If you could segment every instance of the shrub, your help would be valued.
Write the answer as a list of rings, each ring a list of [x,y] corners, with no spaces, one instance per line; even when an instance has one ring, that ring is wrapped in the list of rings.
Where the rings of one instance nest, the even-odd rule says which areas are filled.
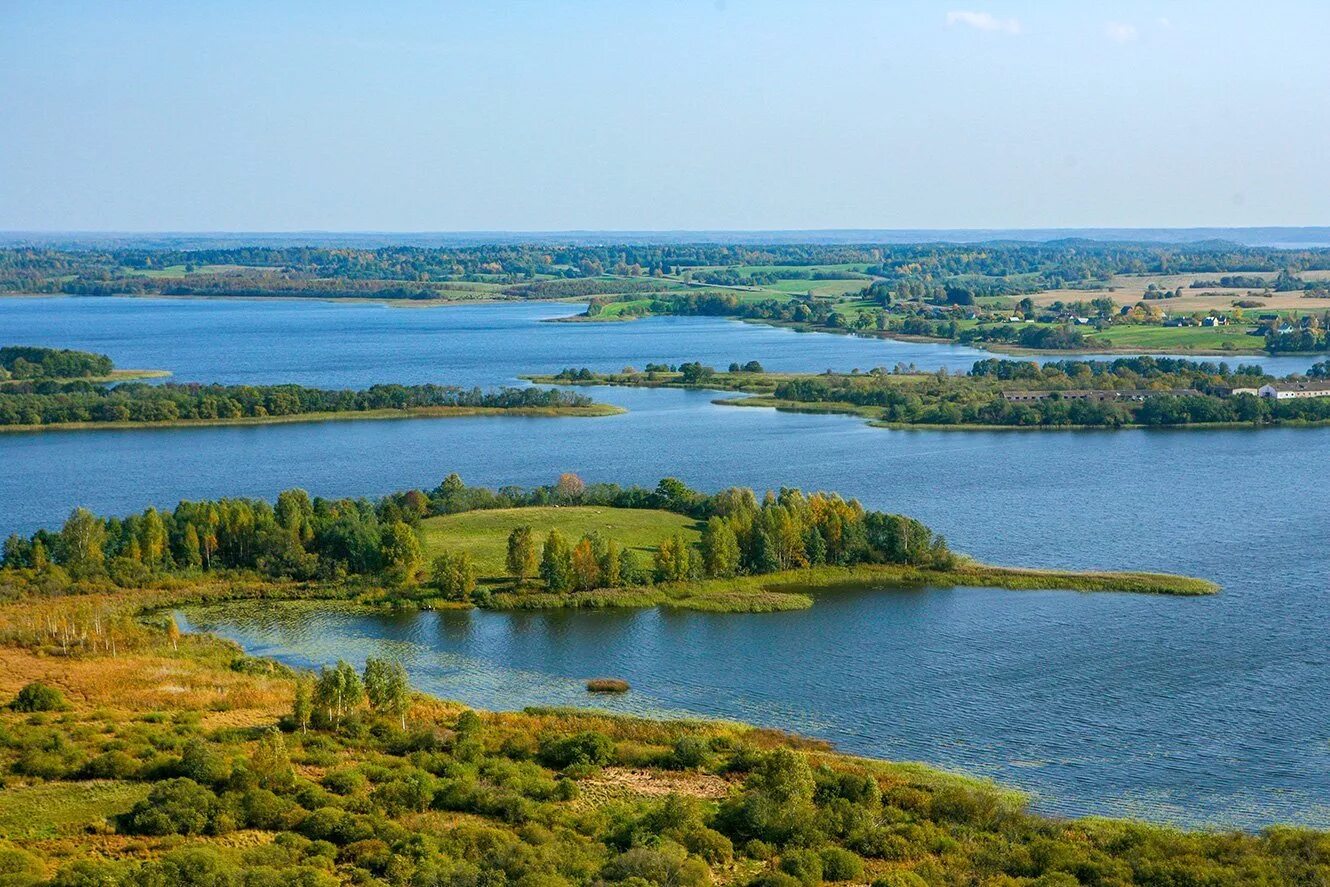
[[[30,884],[35,885],[41,882],[45,867],[37,857],[23,850],[16,848],[0,847],[0,884],[18,887],[25,887]]]
[[[816,852],[809,850],[795,849],[784,852],[779,861],[779,870],[793,877],[805,887],[816,887],[823,879],[823,867],[821,858]]]
[[[657,848],[633,847],[608,862],[601,873],[606,881],[617,882],[642,880],[652,884],[669,885],[676,887],[702,887],[711,883],[710,870],[699,860],[688,856],[683,847],[669,842],[662,842]]]
[[[218,800],[212,791],[188,778],[176,778],[156,785],[145,799],[137,803],[124,817],[123,830],[133,834],[160,836],[169,835],[201,835],[207,831],[218,811]]]
[[[864,870],[863,862],[857,855],[850,851],[839,847],[827,847],[820,852],[823,878],[828,881],[856,881],[862,878]]]
[[[549,739],[541,743],[539,755],[541,762],[553,768],[560,769],[577,765],[603,765],[612,761],[614,754],[614,743],[607,735],[596,731],[584,731],[571,736]]]
[[[136,759],[123,751],[113,750],[98,755],[87,762],[82,771],[82,775],[86,778],[99,779],[132,779],[139,773],[139,764]]]
[[[10,704],[11,709],[20,712],[43,712],[64,710],[67,706],[62,694],[54,688],[40,682],[31,682],[20,689],[16,697]]]
[[[872,887],[929,887],[928,882],[912,871],[894,871],[888,873],[872,882]]]
[[[697,769],[705,765],[708,759],[710,750],[709,743],[704,738],[693,736],[684,736],[676,740],[666,763],[670,768],[684,770]]]
[[[203,785],[218,786],[225,782],[231,776],[231,766],[203,741],[195,739],[189,741],[184,748],[178,769],[178,775]]]
[[[796,878],[783,872],[775,871],[767,871],[759,874],[749,882],[749,887],[802,887],[801,882]]]

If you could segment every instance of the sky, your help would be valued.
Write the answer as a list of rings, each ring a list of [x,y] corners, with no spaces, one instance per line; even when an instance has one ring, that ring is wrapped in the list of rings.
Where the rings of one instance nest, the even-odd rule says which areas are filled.
[[[466,231],[1314,225],[1330,224],[1330,67],[1324,51],[1330,5],[1322,2],[979,2],[716,0],[568,0],[564,2],[65,2],[0,0],[0,231]]]

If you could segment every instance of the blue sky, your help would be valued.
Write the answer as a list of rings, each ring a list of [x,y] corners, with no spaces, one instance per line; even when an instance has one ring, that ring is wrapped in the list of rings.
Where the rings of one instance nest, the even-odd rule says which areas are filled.
[[[0,230],[450,230],[879,228],[1105,226],[1302,225],[1330,223],[1330,67],[1324,52],[1330,8],[1314,2],[876,2],[717,0],[482,3],[91,3],[0,0]]]

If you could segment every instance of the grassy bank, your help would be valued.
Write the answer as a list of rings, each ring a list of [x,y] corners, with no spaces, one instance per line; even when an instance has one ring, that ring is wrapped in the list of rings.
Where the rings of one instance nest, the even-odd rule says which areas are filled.
[[[531,417],[600,417],[625,413],[624,408],[608,404],[594,404],[587,406],[529,406],[505,408],[497,407],[445,406],[354,411],[318,412],[273,416],[200,419],[181,419],[158,422],[73,422],[35,425],[0,425],[0,432],[31,432],[112,429],[163,429],[222,426],[248,426],[322,422],[427,418],[455,418],[485,416]]]
[[[0,710],[0,859],[5,883],[23,887],[153,884],[262,885],[503,884],[560,887],[621,883],[698,887],[837,882],[885,887],[1111,884],[1309,885],[1330,879],[1330,835],[1283,827],[1260,834],[1179,829],[1123,820],[1049,818],[1031,813],[1019,791],[916,763],[897,763],[839,754],[826,743],[773,730],[719,721],[657,720],[563,707],[486,713],[415,692],[398,715],[353,701],[336,723],[322,707],[307,726],[293,714],[296,674],[208,635],[173,636],[163,625],[99,621],[94,636],[119,642],[71,652],[61,646],[61,626],[96,613],[134,612],[157,592],[125,592],[76,598],[32,598],[0,605],[0,704],[11,702],[32,681],[50,687],[45,711]],[[775,877],[785,871],[815,871],[802,883]]]
[[[560,595],[539,592],[494,594],[488,606],[498,609],[522,609],[634,607],[658,606],[715,612],[752,613],[806,609],[813,606],[818,592],[857,590],[890,590],[903,587],[927,587],[938,588],[983,587],[1016,590],[1054,590],[1164,594],[1178,596],[1202,596],[1218,593],[1220,586],[1207,580],[1177,575],[1136,572],[1040,570],[994,566],[968,562],[946,571],[894,565],[825,566],[729,579],[715,579]]]

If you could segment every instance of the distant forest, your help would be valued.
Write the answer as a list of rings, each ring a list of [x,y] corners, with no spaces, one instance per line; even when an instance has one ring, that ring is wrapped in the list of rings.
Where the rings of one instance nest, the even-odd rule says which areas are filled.
[[[736,243],[564,245],[547,243],[505,243],[485,246],[342,248],[248,246],[206,249],[61,249],[35,246],[0,249],[0,292],[106,294],[329,296],[420,299],[447,299],[466,284],[488,284],[496,297],[539,298],[651,291],[665,286],[650,279],[698,275],[697,281],[726,286],[740,279],[725,269],[745,267],[764,281],[803,279],[796,271],[817,266],[854,266],[854,270],[808,272],[811,279],[864,277],[885,280],[945,280],[965,276],[992,281],[995,293],[1028,292],[1107,281],[1115,274],[1240,274],[1330,270],[1330,248],[1279,249],[1213,241],[1174,245],[1068,240],[1039,243],[999,242],[983,244],[819,244],[749,245]],[[589,282],[607,274],[621,279],[596,285]]]

